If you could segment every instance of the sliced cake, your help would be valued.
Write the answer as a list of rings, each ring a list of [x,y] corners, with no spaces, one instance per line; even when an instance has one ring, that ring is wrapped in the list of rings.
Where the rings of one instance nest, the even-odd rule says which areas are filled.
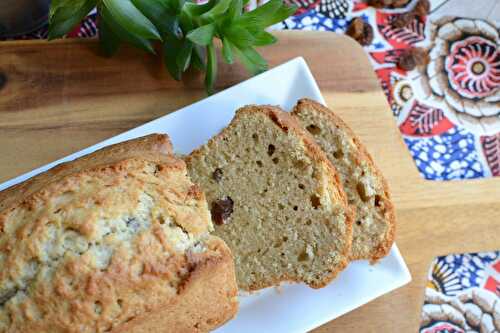
[[[315,139],[338,171],[350,204],[354,209],[356,218],[353,227],[352,259],[367,259],[375,261],[387,255],[393,243],[395,236],[395,215],[387,183],[363,145],[350,128],[337,116],[333,112],[317,102],[302,98],[294,109],[293,114]]]
[[[186,158],[189,174],[193,182],[199,184],[205,193],[215,227],[215,234],[223,239],[229,245],[235,259],[237,280],[240,289],[255,290],[278,284],[283,281],[303,282],[314,288],[323,287],[337,275],[348,263],[352,238],[352,216],[347,204],[347,200],[335,170],[324,154],[314,141],[290,114],[272,106],[248,106],[239,110],[231,123],[218,135]]]

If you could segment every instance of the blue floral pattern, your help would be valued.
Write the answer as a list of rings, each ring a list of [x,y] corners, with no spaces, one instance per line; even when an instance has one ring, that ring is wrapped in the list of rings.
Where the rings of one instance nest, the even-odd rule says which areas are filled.
[[[428,179],[437,180],[467,179],[485,177],[485,171],[483,166],[478,160],[479,158],[474,135],[464,130],[455,127],[440,135],[426,138],[414,138],[405,136],[404,140],[408,147],[422,176]]]
[[[319,13],[314,10],[308,12],[300,15],[294,16],[288,19],[283,22],[281,28],[285,29],[304,30],[331,31],[339,33],[343,33],[346,31],[349,21],[345,19],[331,18],[325,16]]]
[[[434,266],[446,266],[449,271],[452,271],[459,281],[461,286],[461,290],[476,287],[482,287],[485,277],[485,271],[488,266],[500,259],[500,251],[494,251],[496,252],[455,254],[437,257]],[[447,293],[445,289],[442,293],[449,295],[453,295],[456,293]]]

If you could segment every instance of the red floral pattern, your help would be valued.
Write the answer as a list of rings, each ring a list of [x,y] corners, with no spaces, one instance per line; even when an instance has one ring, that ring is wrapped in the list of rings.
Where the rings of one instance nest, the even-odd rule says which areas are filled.
[[[444,115],[443,111],[439,109],[430,107],[422,104],[417,101],[416,100],[407,118],[400,127],[400,130],[404,133],[415,136],[434,136],[445,132],[454,126]]]
[[[464,333],[465,331],[459,327],[450,323],[442,322],[443,323],[438,323],[434,325],[431,327],[424,329],[419,332],[423,333]]]
[[[481,137],[481,143],[483,150],[484,155],[493,176],[500,176],[500,133],[493,136],[485,136]]]
[[[451,48],[451,52],[446,59],[446,69],[448,72],[450,84],[457,92],[464,97],[472,99],[479,97],[485,97],[491,95],[493,91],[499,89],[500,83],[500,53],[495,44],[491,41],[478,36],[472,36],[454,43]]]
[[[383,37],[389,42],[391,46],[397,49],[400,48],[407,48],[425,40],[425,33],[424,35],[425,26],[424,22],[420,21],[418,18],[414,17],[408,25],[402,28],[397,28],[392,25],[392,22],[396,19],[399,14],[388,14],[378,11],[376,12],[376,20],[378,28]]]
[[[497,262],[492,265],[491,266],[491,272],[492,274],[486,277],[486,281],[484,287],[485,289],[489,290],[494,293],[500,298],[500,260],[497,261]]]

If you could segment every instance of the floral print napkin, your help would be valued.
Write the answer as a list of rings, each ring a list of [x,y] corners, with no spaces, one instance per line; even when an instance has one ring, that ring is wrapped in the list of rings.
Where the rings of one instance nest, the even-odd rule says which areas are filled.
[[[290,0],[302,7],[299,14],[285,21],[280,27],[285,29],[324,30],[344,33],[353,18],[360,17],[373,28],[373,40],[365,49],[379,78],[404,139],[422,176],[430,180],[448,180],[500,176],[500,52],[499,47],[500,11],[500,0],[430,0],[430,13],[425,18],[407,17],[407,24],[403,27],[395,27],[393,22],[411,11],[417,5],[418,0],[409,1],[405,7],[394,9],[374,8],[359,0]],[[415,47],[422,47],[430,56],[430,62],[424,67],[408,70],[398,68],[398,60],[405,51]]]
[[[500,251],[494,252],[459,254],[437,257],[432,264],[429,273],[422,314],[420,333],[456,333],[471,332],[491,333],[500,332]]]

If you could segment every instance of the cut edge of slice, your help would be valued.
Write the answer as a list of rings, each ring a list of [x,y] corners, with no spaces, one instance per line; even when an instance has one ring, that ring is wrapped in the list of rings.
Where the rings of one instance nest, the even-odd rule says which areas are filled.
[[[328,126],[333,126],[345,133],[347,137],[351,137],[356,149],[355,155],[357,159],[366,163],[373,173],[383,189],[383,195],[382,197],[385,211],[384,214],[385,220],[388,227],[385,236],[381,242],[367,256],[361,255],[351,254],[351,260],[369,259],[371,263],[375,263],[382,258],[388,255],[394,242],[396,230],[396,222],[395,209],[391,199],[390,189],[387,181],[379,169],[375,164],[372,157],[353,130],[337,115],[327,107],[311,99],[303,98],[298,101],[292,112],[293,117],[300,118],[299,114],[309,107],[326,118],[332,123]],[[356,216],[356,210],[353,206],[353,212]]]
[[[306,284],[315,289],[324,287],[334,279],[342,270],[346,268],[350,260],[352,241],[352,225],[354,221],[354,215],[352,210],[347,201],[340,178],[335,168],[311,135],[307,132],[291,114],[280,109],[280,108],[268,105],[248,105],[237,110],[235,116],[229,125],[223,129],[220,133],[213,137],[205,144],[201,147],[195,150],[189,155],[185,157],[188,167],[193,158],[199,157],[203,154],[205,149],[213,149],[219,140],[221,140],[228,135],[233,126],[233,123],[237,122],[242,115],[246,113],[261,113],[265,115],[284,132],[294,131],[302,141],[304,145],[304,152],[316,163],[321,163],[326,168],[326,172],[332,177],[328,189],[332,195],[331,202],[342,206],[345,219],[346,230],[345,235],[346,247],[339,254],[343,259],[325,275],[321,281],[304,281],[303,279],[286,276],[261,284],[256,283],[242,288],[249,291],[253,291],[273,286],[277,286],[282,282],[301,282]]]

